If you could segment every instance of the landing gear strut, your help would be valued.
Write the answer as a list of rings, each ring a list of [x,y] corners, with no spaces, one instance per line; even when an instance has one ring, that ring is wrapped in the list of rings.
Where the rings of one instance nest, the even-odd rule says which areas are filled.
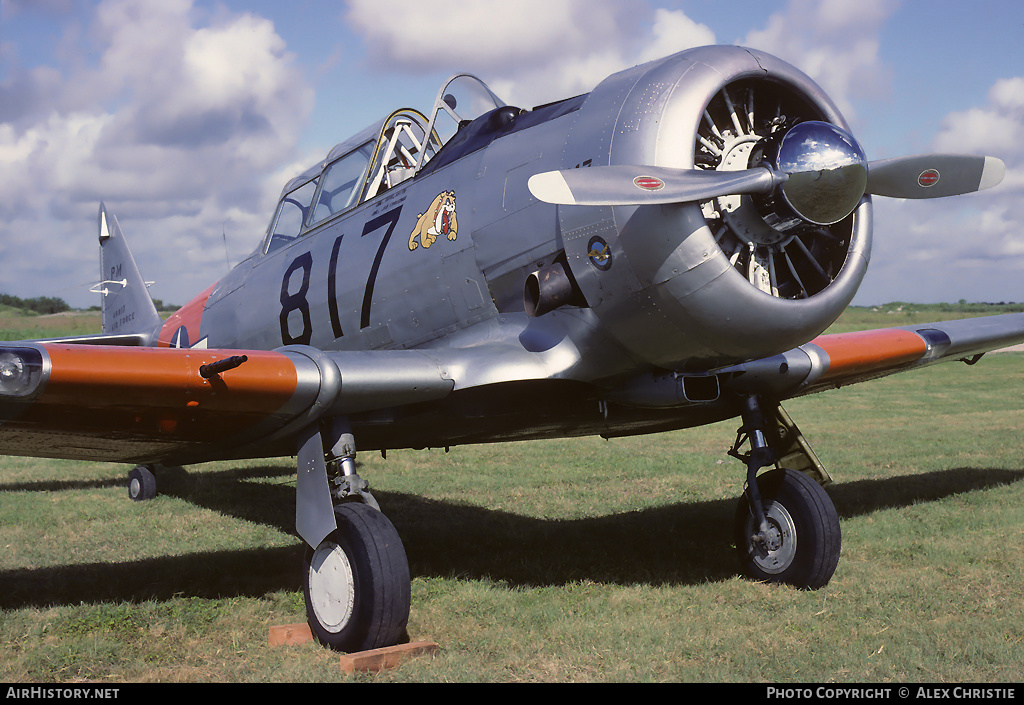
[[[836,568],[840,554],[841,536],[838,514],[830,498],[819,483],[809,476],[810,472],[778,467],[758,476],[759,469],[776,463],[779,457],[799,456],[805,459],[803,465],[815,469],[818,477],[827,476],[792,422],[778,406],[774,418],[776,425],[769,426],[758,399],[752,395],[743,400],[743,423],[731,454],[747,463],[747,487],[737,509],[735,521],[735,540],[743,570],[751,577],[758,580],[787,583],[804,589],[817,589],[828,583]],[[748,439],[752,450],[746,454],[740,454],[737,449]],[[775,441],[775,448],[768,442]]]
[[[404,638],[411,602],[410,575],[405,551],[396,529],[380,510],[367,485],[355,472],[355,443],[346,423],[336,421],[329,426],[311,428],[300,445],[296,521],[297,529],[307,544],[304,561],[304,592],[308,622],[312,632],[321,644],[340,651],[359,651],[397,644]],[[329,445],[324,442],[324,433],[328,434]]]

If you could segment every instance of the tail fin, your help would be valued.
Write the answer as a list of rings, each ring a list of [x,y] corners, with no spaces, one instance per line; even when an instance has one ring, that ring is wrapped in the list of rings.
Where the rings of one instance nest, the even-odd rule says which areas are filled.
[[[132,342],[137,345],[151,345],[156,340],[162,321],[149,294],[146,284],[125,241],[116,219],[101,202],[99,211],[100,283],[95,290],[102,294],[102,329],[104,336],[134,338]]]

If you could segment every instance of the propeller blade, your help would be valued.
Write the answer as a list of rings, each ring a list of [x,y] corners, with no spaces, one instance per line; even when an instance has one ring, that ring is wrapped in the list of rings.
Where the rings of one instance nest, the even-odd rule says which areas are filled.
[[[979,191],[992,187],[1001,182],[1005,174],[1005,164],[995,157],[947,154],[929,154],[868,162],[867,194],[898,198],[918,199],[943,197]]]
[[[765,167],[758,167],[741,171],[709,171],[643,166],[620,166],[616,165],[570,169],[540,173],[530,177],[528,184],[531,193],[541,201],[563,205],[640,205],[703,201],[720,196],[746,194],[769,194],[775,188],[777,179],[771,170]]]

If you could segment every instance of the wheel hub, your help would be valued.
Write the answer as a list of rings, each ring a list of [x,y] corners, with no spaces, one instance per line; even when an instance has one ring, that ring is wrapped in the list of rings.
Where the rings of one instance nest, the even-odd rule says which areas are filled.
[[[766,551],[777,551],[783,546],[782,534],[777,525],[772,521],[766,531],[757,537],[759,541]]]
[[[755,534],[751,530],[751,545],[754,561],[763,572],[770,574],[779,574],[786,570],[795,559],[797,547],[797,535],[795,525],[792,517],[785,507],[774,501],[765,508],[768,527],[766,531]],[[750,521],[750,529],[757,530],[752,517]]]
[[[354,610],[355,595],[353,570],[347,554],[339,545],[328,540],[322,543],[315,551],[311,561],[307,578],[309,586],[310,603],[321,625],[329,632],[336,633],[342,630],[351,618]]]

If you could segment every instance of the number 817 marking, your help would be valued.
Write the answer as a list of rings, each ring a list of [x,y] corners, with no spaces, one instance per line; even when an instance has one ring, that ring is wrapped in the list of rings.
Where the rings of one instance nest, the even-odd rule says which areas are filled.
[[[279,317],[281,334],[283,344],[302,344],[309,345],[312,337],[312,322],[307,296],[309,289],[313,263],[311,251],[307,251],[294,259],[287,268],[282,281],[280,293],[281,312]],[[360,329],[368,328],[374,287],[384,252],[400,217],[402,205],[366,222],[361,233],[362,238],[386,226],[385,232],[368,273],[360,313]],[[332,249],[327,280],[327,300],[332,329],[335,339],[343,336],[338,308],[336,284],[337,270],[340,248],[344,234],[336,239]],[[302,319],[302,329],[298,336],[292,336],[288,326],[289,317],[293,311],[299,311]],[[289,293],[291,279],[300,269],[302,273],[301,283],[294,294]]]

